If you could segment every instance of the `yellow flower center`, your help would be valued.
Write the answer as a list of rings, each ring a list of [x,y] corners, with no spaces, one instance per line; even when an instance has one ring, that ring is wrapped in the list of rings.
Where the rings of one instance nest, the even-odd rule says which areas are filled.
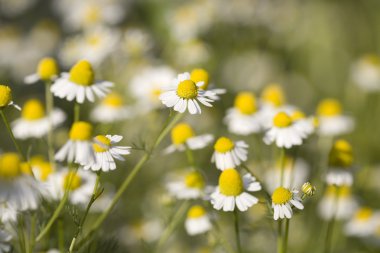
[[[180,98],[187,99],[193,99],[197,97],[198,93],[198,88],[195,83],[191,80],[187,80],[180,82],[177,88],[177,94]]]
[[[38,166],[38,168],[40,172],[40,180],[42,181],[46,181],[49,175],[53,173],[54,171],[53,167],[50,163],[46,162],[43,163]]]
[[[279,187],[273,192],[272,197],[272,202],[275,204],[280,205],[288,203],[292,198],[293,194],[292,193],[289,189],[283,187]]]
[[[30,121],[37,120],[38,120],[44,117],[45,115],[44,107],[40,101],[36,99],[29,99],[24,105],[22,111],[22,118],[23,118]]]
[[[47,80],[51,80],[51,78],[57,75],[58,75],[58,67],[56,61],[52,58],[43,58],[39,63],[37,69],[37,73],[40,78],[41,79],[46,81]]]
[[[24,174],[32,176],[30,175],[34,174],[32,173],[32,169],[29,163],[27,162],[21,162],[20,167],[21,172]]]
[[[342,109],[341,105],[339,101],[335,99],[323,99],[319,104],[317,108],[317,113],[319,116],[330,117],[339,115],[342,113]]]
[[[105,136],[103,135],[99,135],[95,137],[95,143],[93,144],[93,148],[95,152],[99,153],[107,151],[110,147],[111,143],[111,140]]]
[[[199,88],[205,90],[206,90],[209,84],[209,74],[206,70],[202,69],[198,68],[200,69],[196,69],[192,70],[191,75],[191,80],[195,83],[197,83],[202,81],[205,83]]]
[[[306,117],[304,113],[302,111],[296,110],[298,111],[294,111],[291,116],[292,121],[295,121],[303,119]]]
[[[342,186],[340,187],[339,188],[339,197],[347,197],[351,195],[351,187],[349,186]]]
[[[90,46],[94,46],[94,47],[100,44],[101,43],[101,39],[102,39],[100,35],[94,34],[90,36],[87,39],[87,41]]]
[[[85,23],[90,24],[91,24],[95,23],[99,21],[101,16],[101,11],[99,7],[95,5],[91,5],[93,6],[89,6],[85,12],[84,17],[84,19]]]
[[[292,119],[287,113],[283,112],[278,112],[274,118],[273,117],[273,122],[274,126],[278,127],[279,128],[285,128],[291,125],[292,123]]]
[[[206,213],[205,209],[201,206],[199,205],[195,205],[191,207],[188,212],[187,215],[188,218],[198,218],[204,216]]]
[[[285,102],[285,98],[284,93],[281,87],[277,84],[270,84],[270,85],[266,87],[263,91],[261,95],[262,100],[263,100],[266,102],[270,103],[276,107],[278,107],[284,104]]]
[[[119,108],[123,106],[123,100],[121,96],[116,93],[110,93],[103,99],[102,103],[105,105],[112,107]]]
[[[205,183],[203,179],[203,176],[198,172],[194,171],[186,175],[185,179],[185,183],[187,187],[191,188],[195,188],[202,189],[204,188]]]
[[[225,153],[232,150],[234,147],[234,142],[232,141],[228,138],[224,137],[220,137],[216,142],[214,146],[215,151],[216,151],[220,153]]]
[[[254,94],[250,92],[240,92],[236,97],[234,102],[234,106],[243,114],[245,114],[249,115],[255,113],[257,110],[256,100]]]
[[[93,84],[94,82],[94,73],[93,69],[91,65],[88,61],[84,60],[77,62],[72,68],[71,67],[69,80],[79,85],[85,86],[89,86]]]
[[[20,157],[15,153],[5,153],[1,155],[0,156],[0,177],[3,179],[13,179],[21,175],[22,174]]]
[[[326,190],[326,195],[330,196],[331,197],[346,197],[351,195],[351,188],[348,186],[342,186],[338,187],[333,185],[329,185]]]
[[[193,130],[190,125],[189,125],[185,123],[181,123],[179,124],[178,124],[172,129],[171,134],[172,143],[176,145],[184,144],[187,140],[195,135]]]
[[[372,216],[373,215],[373,211],[372,209],[367,207],[362,207],[364,208],[360,208],[355,214],[355,219],[359,220],[360,221],[365,221],[369,220]]]
[[[364,62],[368,63],[372,65],[380,66],[380,59],[377,55],[373,54],[368,54],[363,57]]]
[[[5,85],[0,85],[0,108],[3,107],[4,107],[10,104],[12,100],[12,93],[10,87]]]
[[[153,101],[158,101],[159,96],[161,95],[162,91],[160,88],[153,88],[150,93],[150,99]]]
[[[348,141],[342,139],[338,139],[334,144],[329,154],[329,166],[348,168],[346,167],[350,167],[353,163],[353,159],[354,160],[352,147]]]
[[[240,195],[243,191],[243,182],[241,177],[238,171],[234,169],[227,169],[222,172],[222,173],[219,178],[219,188],[221,193],[227,196],[236,196]]]
[[[77,189],[81,186],[82,180],[80,176],[75,172],[73,171],[69,171],[64,178],[64,184],[63,186],[65,190],[69,190],[72,191]]]
[[[91,124],[90,124],[86,122],[80,121],[73,123],[73,124],[70,131],[69,136],[71,140],[78,141],[87,141],[91,139],[92,135],[93,128]]]

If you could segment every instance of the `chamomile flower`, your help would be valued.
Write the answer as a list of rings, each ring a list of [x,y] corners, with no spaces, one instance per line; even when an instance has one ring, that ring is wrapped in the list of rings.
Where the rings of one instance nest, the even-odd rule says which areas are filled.
[[[334,218],[338,220],[342,220],[350,218],[358,207],[357,202],[352,195],[350,186],[342,186],[338,187],[333,185],[328,185],[326,190],[318,206],[318,212],[321,218],[325,220],[330,220]]]
[[[22,163],[20,158],[18,154],[14,153],[4,153],[0,155],[0,203],[6,203],[17,211],[34,210],[37,208],[40,200],[40,190],[39,186],[35,180],[31,177],[30,173],[30,169],[26,163]],[[26,168],[27,166],[29,170]]]
[[[342,139],[338,139],[340,140],[335,141],[329,154],[329,159],[328,163],[329,167],[328,171],[326,175],[326,183],[330,185],[335,185],[340,186],[344,185],[351,186],[353,183],[353,176],[351,170],[353,162],[353,152],[352,147],[348,141]]]
[[[375,232],[379,223],[380,213],[376,212],[372,209],[368,207],[361,207],[356,211],[354,215],[346,224],[344,230],[346,234],[350,236],[363,237],[369,236]]]
[[[50,174],[52,174],[55,170],[52,164],[44,159],[42,156],[33,156],[29,161],[29,163],[33,172],[34,177],[39,181],[41,182],[45,182]]]
[[[215,192],[211,196],[211,202],[213,206],[216,210],[230,211],[234,211],[235,206],[241,211],[247,211],[249,207],[250,207],[258,203],[258,199],[247,192],[255,192],[261,190],[261,186],[251,174],[245,174],[242,178],[238,171],[234,169],[225,169],[221,174],[219,178],[219,184]]]
[[[57,108],[52,111],[51,115],[46,115],[45,110],[43,104],[39,100],[35,99],[31,99],[26,101],[22,109],[21,118],[15,120],[12,124],[12,129],[14,134],[16,138],[22,139],[33,138],[40,138],[47,134],[51,126],[55,127],[62,123],[66,118],[65,113],[61,110]]]
[[[362,57],[357,61],[353,65],[351,71],[351,78],[356,85],[363,90],[367,92],[375,92],[380,91],[380,60],[379,56],[373,54],[369,54]]]
[[[116,164],[114,159],[121,160],[119,161],[124,161],[123,155],[127,155],[131,153],[130,152],[131,147],[125,146],[117,146],[116,144],[121,141],[123,137],[119,135],[99,135],[94,138],[93,149],[95,153],[95,159],[94,163],[86,164],[82,167],[86,170],[99,171],[107,172],[111,170],[116,170]]]
[[[12,235],[5,231],[6,230],[0,229],[0,253],[3,253],[11,251],[11,245]]]
[[[0,220],[3,224],[16,222],[17,220],[18,211],[13,206],[6,202],[2,202],[4,203],[0,203]]]
[[[190,79],[190,73],[186,72],[178,75],[174,82],[174,87],[163,93],[159,97],[163,104],[169,107],[173,107],[174,110],[183,113],[187,110],[192,114],[201,114],[201,109],[198,103],[199,102],[206,106],[211,107],[214,101],[211,97],[217,95],[210,91],[206,91],[199,88],[204,85],[204,82],[200,82],[196,83]]]
[[[9,86],[3,85],[0,84],[0,109],[2,109],[8,106],[14,106],[16,109],[21,110],[21,108],[12,101],[12,91]]]
[[[24,78],[24,82],[27,84],[31,84],[35,83],[40,80],[45,81],[53,81],[58,76],[59,72],[57,63],[54,58],[47,57],[42,59],[41,59],[39,63],[38,64],[36,73],[29,75]]]
[[[275,143],[277,147],[281,148],[285,148],[289,149],[293,146],[297,146],[303,144],[304,132],[300,130],[298,126],[297,128],[291,117],[287,113],[283,112],[279,112],[273,119],[273,125],[265,134],[263,140],[265,144],[269,145]]]
[[[213,88],[214,85],[210,83],[210,79],[209,74],[205,69],[199,68],[195,68],[197,69],[193,69],[190,74],[190,79],[195,83],[203,82],[203,85],[199,88],[202,90],[208,90],[215,94],[208,96],[213,100],[218,100],[221,98],[218,96],[226,93],[226,89],[218,88]]]
[[[292,191],[287,188],[281,187],[279,187],[273,192],[272,197],[272,207],[274,211],[274,220],[283,219],[285,218],[289,219],[291,218],[293,214],[293,210],[292,208],[293,206],[300,210],[303,210],[304,206],[303,207],[302,200],[296,195],[298,195],[298,191],[296,190],[292,190]]]
[[[346,134],[352,131],[354,127],[354,122],[352,118],[348,116],[342,114],[342,107],[339,101],[334,99],[323,99],[319,104],[317,108],[317,113],[319,124],[318,131],[320,135],[325,136],[333,136]]]
[[[212,158],[212,162],[215,162],[217,169],[224,170],[228,168],[234,168],[240,165],[241,163],[246,161],[248,157],[248,150],[247,150],[249,146],[244,141],[240,141],[234,142],[226,137],[220,137],[214,145],[214,152]]]
[[[66,190],[70,191],[69,199],[72,204],[77,205],[87,205],[91,197],[95,183],[96,179],[96,175],[89,171],[82,170],[74,171],[70,171],[65,168],[50,175],[45,183],[49,193],[52,200],[59,201],[63,197]]]
[[[232,133],[240,135],[248,135],[253,133],[257,133],[263,130],[262,118],[258,110],[258,106],[254,94],[250,92],[240,92],[235,98],[234,107],[227,110],[227,114],[223,121],[228,125],[228,130]]]
[[[194,131],[190,125],[185,123],[180,123],[173,127],[171,131],[171,135],[172,145],[166,148],[164,152],[167,153],[171,153],[177,150],[180,151],[185,151],[186,147],[192,150],[201,149],[205,147],[213,141],[214,137],[210,134],[198,135],[197,137],[194,132]]]
[[[95,156],[92,145],[92,138],[93,126],[89,123],[82,121],[74,122],[70,130],[69,135],[69,139],[63,147],[56,153],[55,158],[56,160],[61,162],[65,160],[70,163],[70,162],[74,162],[83,165],[87,165],[93,163],[95,160]]]
[[[294,125],[302,134],[302,138],[306,138],[310,135],[314,133],[317,124],[316,122],[316,118],[314,117],[306,117],[304,113],[300,110],[296,110],[292,112],[290,116],[291,116]]]
[[[134,113],[131,108],[127,107],[124,102],[122,98],[119,94],[115,93],[109,93],[104,98],[99,105],[96,106],[92,111],[90,115],[91,119],[96,122],[108,123],[112,123],[117,121],[121,121],[133,117]]]
[[[202,206],[198,205],[194,205],[189,209],[187,213],[187,217],[185,221],[185,228],[188,234],[192,236],[204,233],[210,230],[212,226],[208,216],[205,209]]]
[[[205,182],[203,177],[202,174],[197,171],[191,171],[177,181],[170,182],[167,184],[167,188],[170,194],[174,196],[179,199],[194,199],[202,197],[204,193],[205,187]]]
[[[71,68],[70,73],[62,73],[60,78],[56,79],[51,88],[51,92],[56,96],[60,98],[64,98],[70,101],[76,100],[76,102],[82,104],[86,100],[93,102],[95,101],[95,96],[100,97],[104,97],[110,91],[109,88],[113,87],[113,83],[106,81],[94,82],[94,72],[92,67],[90,63],[86,60],[82,60],[78,62]]]

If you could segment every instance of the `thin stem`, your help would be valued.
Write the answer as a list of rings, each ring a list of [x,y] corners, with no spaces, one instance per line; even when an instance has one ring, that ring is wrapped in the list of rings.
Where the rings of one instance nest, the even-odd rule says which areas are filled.
[[[94,186],[92,195],[90,200],[86,208],[85,213],[80,222],[77,230],[71,242],[69,249],[69,253],[72,253],[77,239],[83,228],[84,223],[88,215],[90,209],[92,205],[96,200],[101,192],[99,194],[98,190],[100,179],[100,172],[98,172],[97,175],[96,181]]]
[[[64,224],[62,218],[59,218],[57,224],[58,222],[57,227],[58,244],[59,251],[60,253],[64,253],[64,247],[65,243],[64,234]]]
[[[31,219],[30,238],[30,242],[29,247],[30,245],[30,251],[31,253],[34,252],[35,240],[36,221],[36,213],[33,213]]]
[[[212,231],[213,231],[216,239],[219,240],[225,250],[230,253],[235,253],[235,251],[229,243],[222,232],[218,225],[215,221],[211,220],[212,223],[214,228]]]
[[[194,157],[192,151],[189,147],[189,146],[185,144],[186,152],[187,159],[190,166],[195,167],[195,162]]]
[[[325,246],[324,253],[330,253],[332,250],[332,244],[333,234],[336,216],[337,211],[338,207],[338,201],[339,191],[339,187],[336,193],[335,191],[335,208],[334,213],[330,221],[328,222],[327,227],[326,235],[325,240]]]
[[[282,148],[281,151],[280,157],[281,167],[280,182],[280,186],[283,186],[284,184],[284,172],[285,168],[286,156],[285,148]]]
[[[285,224],[285,233],[283,245],[284,245],[283,248],[283,252],[286,253],[287,251],[288,240],[289,232],[290,219],[286,219]]]
[[[161,249],[162,247],[165,243],[170,237],[181,221],[184,219],[186,211],[187,211],[190,205],[190,201],[184,201],[181,205],[177,210],[173,218],[166,228],[163,232],[157,244],[155,252],[160,253],[158,252],[162,252]]]
[[[76,102],[75,101],[74,108],[74,122],[78,122],[80,119],[80,104]]]
[[[52,94],[50,90],[51,84],[50,80],[45,83],[45,98],[46,108],[48,119],[49,126],[48,131],[47,137],[48,151],[49,162],[54,166],[55,164],[54,154],[53,137],[53,128],[52,115],[54,104],[53,94]]]
[[[277,243],[277,252],[279,253],[283,253],[282,234],[282,221],[281,218],[278,222],[278,226]]]
[[[234,225],[235,231],[236,243],[238,251],[237,251],[238,253],[242,253],[242,246],[241,248],[240,234],[239,225],[238,212],[236,208],[234,210]]]
[[[77,244],[79,248],[86,240],[90,238],[93,234],[102,224],[108,216],[123,194],[141,169],[144,164],[150,159],[151,154],[169,132],[174,125],[183,117],[183,114],[176,114],[174,117],[167,121],[165,126],[156,139],[150,151],[145,153],[134,167],[131,172],[124,180],[118,191],[116,193],[110,204],[107,208],[95,221],[92,227],[88,233],[78,244]]]

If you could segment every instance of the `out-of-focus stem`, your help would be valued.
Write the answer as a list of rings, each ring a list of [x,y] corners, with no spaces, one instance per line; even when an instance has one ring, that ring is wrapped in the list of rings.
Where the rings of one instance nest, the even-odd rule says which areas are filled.
[[[238,212],[236,208],[234,210],[234,221],[235,235],[236,239],[237,251],[238,253],[242,253],[242,246],[241,248],[240,234],[239,225]]]
[[[47,137],[48,149],[48,155],[50,164],[52,164],[54,168],[55,166],[54,154],[53,137],[53,128],[52,115],[54,104],[53,95],[50,90],[51,84],[50,80],[45,83],[45,97],[46,109],[48,120],[49,125]]]

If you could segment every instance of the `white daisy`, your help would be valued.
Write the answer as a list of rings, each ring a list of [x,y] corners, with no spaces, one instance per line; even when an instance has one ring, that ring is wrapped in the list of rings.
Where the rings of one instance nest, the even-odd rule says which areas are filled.
[[[337,187],[338,186],[328,185],[325,193],[320,202],[318,206],[318,212],[321,218],[325,220],[330,220],[334,218],[338,220],[342,220],[350,218],[358,207],[357,201],[353,197],[351,191],[351,187],[347,186],[343,186]]]
[[[73,101],[75,99],[77,103],[83,104],[86,99],[91,102],[95,102],[95,96],[100,97],[104,97],[110,91],[109,88],[113,87],[113,83],[106,81],[94,82],[94,72],[90,63],[86,60],[82,60],[78,62],[71,68],[70,73],[62,73],[60,78],[56,79],[51,88],[51,92],[56,96],[60,98],[65,98],[69,101]]]
[[[24,82],[27,84],[32,84],[40,80],[45,81],[53,81],[58,75],[58,66],[56,61],[52,58],[42,58],[38,64],[38,65],[36,73],[29,75],[24,78]]]
[[[0,219],[3,224],[12,223],[16,222],[17,220],[18,211],[13,206],[6,202],[2,202],[4,203],[0,203]]]
[[[207,134],[195,136],[195,134],[192,128],[189,124],[184,123],[180,123],[173,127],[171,134],[172,145],[166,148],[164,152],[167,153],[171,153],[177,150],[180,151],[184,151],[187,147],[192,150],[201,149],[205,147],[212,142],[214,138],[211,134]]]
[[[21,110],[21,108],[16,104],[12,101],[12,91],[9,86],[3,85],[0,84],[0,109],[2,109],[8,106],[14,106],[16,109]]]
[[[191,171],[177,181],[170,182],[167,184],[167,188],[170,194],[174,196],[179,199],[194,199],[202,197],[204,194],[205,186],[205,182],[203,176],[197,171]]]
[[[275,142],[276,146],[280,148],[285,148],[289,149],[293,146],[302,145],[304,136],[304,131],[300,131],[298,126],[297,128],[292,119],[287,113],[283,112],[279,112],[273,119],[273,125],[265,134],[263,140],[265,144],[269,145]]]
[[[63,147],[56,153],[55,158],[56,160],[61,162],[65,160],[70,163],[73,162],[83,165],[87,165],[93,163],[95,160],[95,156],[92,145],[92,136],[93,126],[89,123],[82,121],[74,122],[70,130],[69,135],[69,139]]]
[[[299,110],[296,110],[292,112],[291,117],[294,125],[297,130],[302,134],[302,138],[304,139],[314,133],[316,125],[317,125],[317,119],[314,117],[306,117],[304,113],[303,112]]]
[[[261,186],[251,174],[245,174],[242,178],[238,171],[234,169],[225,169],[221,174],[219,178],[219,183],[217,188],[215,192],[211,196],[211,203],[216,210],[230,211],[234,211],[235,206],[241,211],[247,211],[249,207],[250,207],[258,203],[258,199],[245,191],[254,192],[261,190]]]
[[[351,69],[351,78],[357,86],[365,91],[370,92],[375,92],[380,91],[380,58],[376,55],[370,54],[362,57],[357,61],[353,65]]]
[[[44,159],[42,156],[34,156],[29,159],[29,163],[33,172],[34,178],[41,182],[42,182],[46,181],[49,175],[54,172],[55,169],[54,168],[52,164]]]
[[[0,229],[0,253],[10,252],[8,251],[10,251],[12,247],[11,246],[12,235],[5,231],[6,230]]]
[[[50,126],[55,127],[65,121],[66,117],[65,113],[61,110],[57,108],[52,111],[51,115],[46,115],[44,107],[40,101],[36,99],[30,99],[23,106],[21,114],[21,118],[15,120],[12,124],[12,129],[15,137],[20,139],[35,138],[40,138],[47,134],[49,130]]]
[[[356,211],[354,215],[346,224],[344,230],[346,234],[346,235],[360,237],[364,237],[369,236],[374,233],[375,233],[380,221],[380,213],[376,212],[372,209],[368,207],[361,207]]]
[[[240,165],[241,163],[246,161],[248,157],[248,150],[247,150],[249,146],[244,141],[240,141],[234,142],[226,137],[220,137],[216,142],[214,146],[214,152],[212,158],[212,162],[215,162],[217,169],[223,170],[229,168],[234,168]]]
[[[131,153],[130,152],[131,147],[125,146],[116,146],[115,144],[121,141],[123,137],[119,135],[99,135],[94,138],[93,150],[94,149],[96,159],[95,159],[94,163],[86,164],[82,167],[86,170],[99,171],[107,172],[111,170],[116,170],[116,164],[114,159],[121,160],[119,161],[124,161],[123,155],[127,155]]]
[[[94,186],[96,181],[96,175],[89,171],[80,170],[76,171],[70,171],[66,169],[63,169],[59,171],[49,175],[45,185],[48,190],[50,194],[50,199],[57,201],[61,200],[64,195],[66,190],[70,191],[69,192],[69,199],[72,204],[86,206],[92,195]]]
[[[260,132],[263,130],[262,118],[258,110],[255,97],[253,93],[249,92],[240,92],[235,98],[234,107],[227,110],[227,114],[223,121],[228,125],[228,130],[232,133],[240,135],[247,135]]]
[[[33,178],[30,174],[30,168],[26,163],[22,163],[18,154],[14,153],[4,153],[0,155],[0,203],[6,203],[12,208],[18,211],[33,210],[37,208],[40,201],[40,189],[38,183]]]
[[[133,117],[135,113],[132,108],[125,106],[122,98],[119,94],[115,93],[108,93],[102,102],[93,109],[90,115],[90,117],[93,121],[103,123],[112,123],[117,121],[121,121]]]
[[[292,206],[296,207],[297,209],[302,210],[304,207],[301,198],[298,197],[298,191],[296,190],[292,190],[292,191],[287,188],[281,187],[279,187],[273,192],[272,197],[272,207],[274,211],[274,220],[282,219],[286,218],[289,219],[292,217],[293,213]]]
[[[333,136],[346,134],[351,132],[354,128],[354,120],[350,117],[342,114],[342,107],[339,101],[332,99],[323,99],[319,104],[317,108],[318,122],[319,122],[318,131],[320,135],[325,136]]]
[[[174,87],[163,93],[159,97],[163,104],[169,107],[173,107],[176,112],[184,113],[187,109],[192,114],[201,114],[201,109],[198,103],[199,102],[208,107],[212,107],[211,103],[215,101],[209,97],[217,95],[211,91],[206,91],[199,88],[205,83],[201,82],[195,83],[190,78],[190,73],[186,72],[178,75],[174,82],[173,86]]]
[[[189,209],[187,213],[187,217],[185,221],[185,228],[188,234],[192,236],[204,233],[210,230],[212,226],[208,216],[205,209],[202,206],[198,205],[194,205]]]

